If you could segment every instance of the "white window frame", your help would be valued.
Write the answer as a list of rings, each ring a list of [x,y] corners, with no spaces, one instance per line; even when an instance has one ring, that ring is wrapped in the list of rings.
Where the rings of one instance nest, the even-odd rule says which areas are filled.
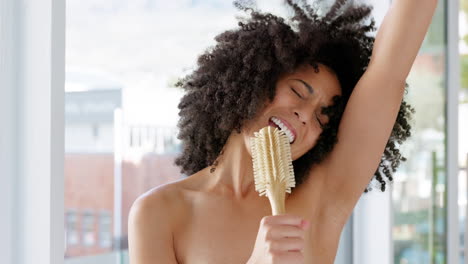
[[[20,264],[33,263],[56,264],[64,262],[64,181],[63,177],[64,143],[64,91],[65,69],[65,0],[0,0],[0,121],[2,125],[0,132],[0,165],[1,169],[0,200],[0,210],[8,217],[0,217],[0,254],[2,262]]]
[[[447,263],[455,264],[459,263],[460,245],[459,238],[458,191],[458,176],[459,172],[458,163],[458,114],[460,78],[459,49],[459,0],[445,0],[446,10],[446,29],[447,33],[446,80],[446,100],[447,104],[446,111],[447,116],[446,123],[446,138],[447,152],[446,159],[447,169],[446,173],[447,177],[447,190],[446,188],[447,198]],[[468,263],[468,259],[465,255],[465,263]]]

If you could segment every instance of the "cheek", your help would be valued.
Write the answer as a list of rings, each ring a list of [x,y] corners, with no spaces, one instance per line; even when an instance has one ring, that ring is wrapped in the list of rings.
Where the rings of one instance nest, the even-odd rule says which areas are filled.
[[[294,161],[312,149],[316,144],[318,139],[321,132],[322,131],[317,130],[312,133],[300,143],[302,144],[296,148],[292,148],[292,152],[293,150],[292,157]]]
[[[272,103],[272,105],[279,106],[288,106],[293,104],[296,103],[295,98],[295,97],[289,94],[285,94],[282,93],[278,94],[277,94]]]
[[[317,125],[309,131],[308,137],[304,139],[305,144],[303,145],[307,145],[308,150],[315,146],[318,139],[323,130]]]

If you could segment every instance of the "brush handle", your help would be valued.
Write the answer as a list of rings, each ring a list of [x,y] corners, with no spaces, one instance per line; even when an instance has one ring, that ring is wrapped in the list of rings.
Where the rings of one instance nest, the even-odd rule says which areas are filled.
[[[285,204],[285,200],[286,188],[284,184],[272,184],[267,188],[266,192],[268,199],[269,199],[272,210],[272,215],[277,215],[284,214],[286,213]]]

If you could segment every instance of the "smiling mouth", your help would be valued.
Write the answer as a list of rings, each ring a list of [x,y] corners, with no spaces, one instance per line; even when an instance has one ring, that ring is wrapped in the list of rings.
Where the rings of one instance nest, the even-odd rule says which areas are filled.
[[[295,134],[279,119],[275,117],[271,117],[269,120],[269,125],[277,128],[281,130],[285,133],[289,140],[289,144],[293,144],[296,138]]]

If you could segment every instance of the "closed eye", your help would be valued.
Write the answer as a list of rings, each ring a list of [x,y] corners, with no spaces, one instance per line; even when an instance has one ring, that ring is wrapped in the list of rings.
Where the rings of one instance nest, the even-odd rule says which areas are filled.
[[[320,120],[316,114],[315,117],[316,115],[316,120],[317,120],[321,128],[325,127],[324,126],[322,122]]]
[[[304,98],[293,88],[290,89],[300,98]]]

